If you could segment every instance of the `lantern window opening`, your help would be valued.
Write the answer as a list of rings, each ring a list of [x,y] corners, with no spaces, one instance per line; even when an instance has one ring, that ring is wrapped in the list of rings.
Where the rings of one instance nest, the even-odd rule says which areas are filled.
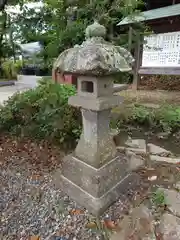
[[[84,92],[93,93],[94,91],[94,85],[92,81],[82,81],[81,84],[81,91]]]

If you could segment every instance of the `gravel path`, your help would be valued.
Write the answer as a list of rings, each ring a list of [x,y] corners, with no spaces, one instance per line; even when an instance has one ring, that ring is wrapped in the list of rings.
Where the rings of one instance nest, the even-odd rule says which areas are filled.
[[[0,225],[0,240],[27,240],[29,236],[34,236],[33,240],[39,240],[38,236],[43,240],[64,240],[107,239],[107,235],[116,227],[116,223],[131,209],[131,202],[134,197],[134,193],[129,193],[123,198],[110,207],[104,215],[99,219],[94,218],[87,210],[79,206],[60,190],[55,188],[52,182],[53,171],[60,163],[64,153],[60,152],[59,148],[51,146],[46,143],[35,144],[27,140],[22,141],[0,137]],[[98,224],[100,222],[100,228]]]

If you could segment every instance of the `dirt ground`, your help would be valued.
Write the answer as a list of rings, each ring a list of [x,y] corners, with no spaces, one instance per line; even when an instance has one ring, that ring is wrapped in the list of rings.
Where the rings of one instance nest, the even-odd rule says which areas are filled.
[[[140,90],[134,91],[136,90],[128,89],[130,90],[123,91],[119,93],[120,95],[124,97],[125,104],[126,103],[130,103],[134,102],[143,103],[162,104],[166,104],[164,103],[171,104],[180,104],[180,91],[174,91],[156,90]]]

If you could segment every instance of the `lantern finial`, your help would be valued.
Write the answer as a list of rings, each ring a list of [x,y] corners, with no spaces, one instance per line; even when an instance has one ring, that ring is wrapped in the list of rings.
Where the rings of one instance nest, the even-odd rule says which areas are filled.
[[[107,32],[105,27],[103,25],[99,24],[97,20],[95,20],[93,24],[90,25],[86,28],[85,33],[86,38],[99,37],[103,37],[103,39],[106,35],[106,31]]]

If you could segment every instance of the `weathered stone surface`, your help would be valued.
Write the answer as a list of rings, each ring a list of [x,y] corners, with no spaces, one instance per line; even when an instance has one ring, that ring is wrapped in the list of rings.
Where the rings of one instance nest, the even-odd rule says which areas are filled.
[[[83,131],[81,135],[80,139],[75,150],[75,156],[81,160],[94,167],[98,168],[109,161],[110,161],[114,158],[115,158],[117,153],[115,144],[113,140],[109,126],[110,116],[110,110],[106,110],[99,112],[92,111],[84,109],[82,109],[83,123]]]
[[[68,101],[68,104],[75,107],[81,107],[85,109],[88,109],[94,111],[100,111],[112,108],[119,105],[123,102],[123,98],[120,96],[111,96],[111,98],[107,97],[100,97],[96,99],[91,99],[81,96],[74,95],[76,96],[71,96]]]
[[[97,198],[102,196],[103,195],[121,181],[128,173],[128,168],[127,161],[125,158],[125,156],[121,155],[113,159],[109,162],[98,169],[91,166],[76,158],[71,155],[70,155],[66,157],[65,158],[62,165],[62,173],[64,177],[68,179],[72,182],[77,185],[85,191],[92,195],[93,197]]]
[[[97,98],[107,97],[108,99],[113,97],[114,90],[113,87],[113,80],[114,80],[112,76],[78,76],[78,82],[77,91],[77,95],[83,97],[87,98],[88,100],[92,99],[96,99],[97,101]],[[90,83],[92,87],[90,92],[87,90],[89,89],[86,84],[88,82]],[[121,97],[120,99],[122,99]]]
[[[143,139],[130,139],[128,140],[127,140],[125,144],[130,148],[133,149],[139,149],[143,151],[144,152],[146,152],[146,141]]]
[[[86,40],[81,45],[77,45],[70,49],[66,50],[60,54],[58,58],[54,64],[53,69],[57,69],[61,72],[71,73],[75,73],[79,75],[90,75],[90,76],[94,75],[98,76],[103,75],[108,75],[120,72],[124,72],[131,71],[134,60],[129,52],[125,49],[121,47],[112,45],[111,43],[105,41],[104,39],[106,32],[104,27],[96,22],[95,23],[87,27],[86,32]]]
[[[172,154],[171,153],[171,152],[165,149],[151,143],[149,143],[148,145],[147,143],[149,153],[155,155],[161,156],[163,157],[167,157]]]
[[[138,155],[146,155],[146,152],[147,154],[145,147],[144,149],[138,148],[133,148],[127,147],[126,150],[131,151],[137,154]]]
[[[161,162],[169,164],[176,164],[180,163],[180,159],[176,158],[167,157],[163,157],[155,155],[150,155],[150,160],[154,162]]]
[[[125,153],[126,149],[124,146],[117,146],[116,148],[118,152],[123,153]]]
[[[166,213],[162,216],[162,217],[159,228],[159,230],[161,234],[162,238],[160,239],[165,240],[179,240],[180,238],[180,219],[170,214]]]
[[[172,212],[175,214],[178,214],[176,215],[180,216],[180,193],[178,191],[170,189],[163,189],[162,187],[162,189],[164,192],[166,201],[168,205],[168,207],[171,211]]]
[[[111,240],[129,240],[127,239],[137,240],[141,239],[142,240],[154,240],[156,239],[154,233],[153,221],[153,217],[150,211],[146,206],[142,205],[138,207],[134,209],[133,209],[132,213],[128,216],[125,216],[123,220],[120,224],[119,226],[121,230],[121,231],[117,233],[112,236]]]
[[[114,186],[102,196],[100,198],[96,198],[92,196],[92,195],[85,191],[80,187],[69,180],[59,173],[57,171],[54,183],[56,187],[63,189],[66,194],[76,201],[81,205],[87,208],[92,214],[96,215],[100,215],[113,203],[122,197],[123,197],[124,200],[124,195],[128,194],[129,191],[133,192],[138,190],[139,186],[141,183],[141,179],[137,174],[133,173],[128,175],[122,179],[119,183]],[[106,181],[107,179],[103,180]]]
[[[73,73],[78,76],[77,95],[70,97],[68,103],[73,106],[81,108],[83,125],[83,130],[80,139],[72,156],[68,156],[63,162],[62,170],[62,174],[59,180],[63,189],[67,194],[94,214],[98,214],[105,210],[109,205],[118,199],[121,194],[125,194],[129,187],[137,186],[137,180],[132,178],[137,175],[130,174],[127,161],[124,157],[118,156],[117,151],[110,128],[110,113],[112,108],[118,105],[122,102],[122,97],[113,94],[113,74],[118,72],[131,70],[133,61],[131,54],[126,50],[106,42],[104,38],[106,31],[105,27],[95,22],[96,23],[86,28],[86,36],[87,40],[80,45],[65,51],[60,55],[54,65],[53,70],[68,73]],[[56,173],[56,178],[60,175],[60,173]]]
[[[130,170],[132,171],[137,169],[145,164],[145,163],[144,159],[140,156],[137,155],[133,152],[128,150],[126,152],[126,156],[128,157],[129,169]]]

